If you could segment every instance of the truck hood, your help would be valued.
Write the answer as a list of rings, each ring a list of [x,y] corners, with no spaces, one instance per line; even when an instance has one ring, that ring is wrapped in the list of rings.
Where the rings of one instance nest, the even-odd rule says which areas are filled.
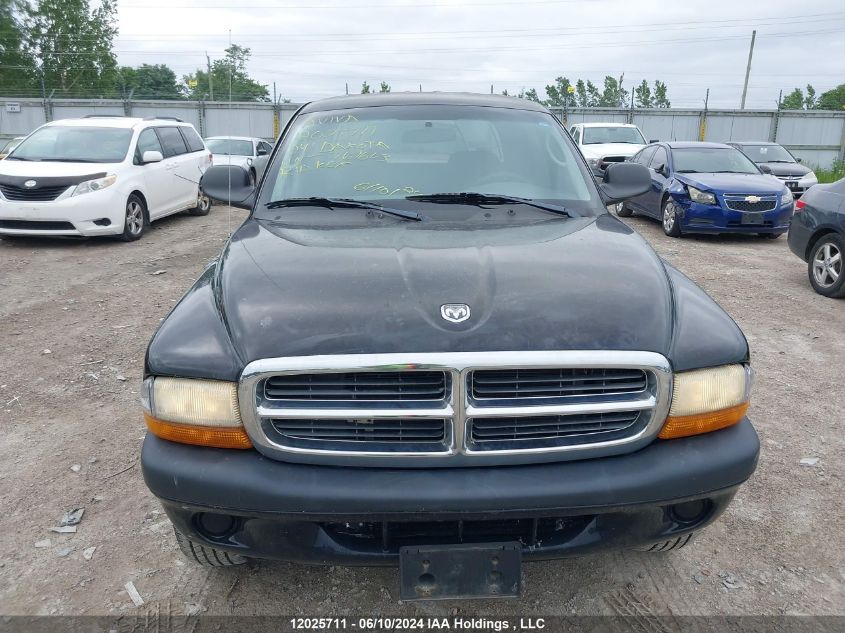
[[[663,263],[643,238],[612,216],[604,214],[596,218],[558,219],[496,228],[468,225],[461,230],[432,223],[400,222],[363,228],[296,228],[250,219],[234,234],[219,263],[216,293],[231,340],[243,362],[270,357],[365,353],[586,349],[649,350],[668,355],[673,331],[672,290]],[[441,317],[442,304],[459,303],[470,305],[471,318],[458,324]]]
[[[782,193],[785,185],[772,175],[764,174],[712,173],[684,173],[674,172],[674,176],[676,180],[703,190],[728,193],[766,194],[771,195]]]
[[[581,145],[580,148],[585,158],[598,158],[606,156],[620,156],[631,157],[645,146],[640,144],[618,143],[609,143],[605,144],[593,144]]]

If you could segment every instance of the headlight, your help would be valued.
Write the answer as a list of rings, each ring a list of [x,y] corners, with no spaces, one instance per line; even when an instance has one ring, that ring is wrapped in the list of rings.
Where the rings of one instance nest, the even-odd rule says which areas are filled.
[[[814,172],[811,171],[800,178],[799,183],[805,187],[814,185],[818,183],[818,179]]]
[[[750,366],[739,364],[676,373],[674,379],[672,402],[668,417],[658,437],[668,439],[700,434],[725,428],[735,424],[742,420],[748,408],[752,381],[752,374]]]
[[[598,166],[599,159],[597,158],[588,158],[588,163],[590,167],[595,168]]]
[[[232,382],[181,378],[153,377],[144,380],[142,402],[145,412],[145,420],[150,431],[156,436],[175,442],[223,448],[251,448],[252,444],[244,429],[240,414],[237,395],[237,384]]]
[[[691,186],[688,186],[689,195],[691,200],[700,204],[715,205],[718,203],[714,194],[709,192],[705,192]]]
[[[781,204],[783,205],[794,202],[794,197],[792,193],[788,188],[784,188],[784,189],[781,195]]]
[[[74,196],[96,191],[106,188],[114,184],[118,177],[112,173],[102,178],[85,181],[77,185],[72,195]]]

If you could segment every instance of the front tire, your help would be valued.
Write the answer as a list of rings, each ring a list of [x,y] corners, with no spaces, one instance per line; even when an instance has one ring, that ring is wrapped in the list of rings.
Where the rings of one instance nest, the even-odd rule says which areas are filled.
[[[119,235],[119,239],[126,242],[133,241],[140,239],[144,232],[146,223],[146,210],[144,202],[137,194],[131,194],[127,199],[124,222],[124,231]]]
[[[188,214],[194,216],[206,216],[210,211],[212,205],[210,199],[206,196],[202,194],[199,194],[196,207],[192,208],[187,211]]]
[[[177,530],[174,530],[177,543],[181,551],[186,557],[203,566],[210,567],[227,567],[241,565],[246,563],[247,559],[240,555],[194,543]]]
[[[837,298],[845,296],[845,279],[843,263],[845,248],[845,240],[838,234],[834,233],[822,236],[813,247],[808,263],[808,273],[810,282],[816,292],[826,297]]]
[[[662,224],[664,233],[670,237],[676,238],[681,236],[680,220],[677,211],[677,207],[671,197],[664,200],[662,215]]]
[[[631,217],[633,214],[633,210],[629,207],[627,202],[622,202],[618,207],[616,213],[618,217]]]

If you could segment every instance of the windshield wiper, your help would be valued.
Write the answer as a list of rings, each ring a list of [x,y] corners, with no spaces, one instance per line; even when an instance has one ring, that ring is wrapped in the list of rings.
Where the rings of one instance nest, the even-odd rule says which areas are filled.
[[[291,198],[278,200],[269,202],[264,205],[267,209],[275,209],[300,206],[318,206],[332,209],[337,208],[358,208],[374,210],[392,216],[414,221],[420,221],[423,219],[421,215],[413,211],[409,211],[389,208],[373,203],[358,200],[342,198],[314,197],[308,197],[306,198]]]
[[[104,161],[90,159],[68,158],[41,158],[39,162],[58,162],[81,163],[100,163]]]
[[[491,205],[521,204],[543,210],[566,217],[576,217],[573,213],[561,206],[539,202],[526,198],[496,194],[487,194],[472,192],[463,192],[459,193],[439,193],[409,196],[405,199],[438,204],[464,204],[481,206],[486,204]]]

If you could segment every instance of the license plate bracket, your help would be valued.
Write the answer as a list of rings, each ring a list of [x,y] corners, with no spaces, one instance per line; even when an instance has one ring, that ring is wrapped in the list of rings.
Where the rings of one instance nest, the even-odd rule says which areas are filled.
[[[741,224],[746,225],[764,225],[765,221],[762,214],[756,214],[742,213]]]
[[[400,599],[404,601],[485,598],[514,598],[519,596],[521,588],[522,545],[518,542],[500,543],[408,546],[400,548]]]

